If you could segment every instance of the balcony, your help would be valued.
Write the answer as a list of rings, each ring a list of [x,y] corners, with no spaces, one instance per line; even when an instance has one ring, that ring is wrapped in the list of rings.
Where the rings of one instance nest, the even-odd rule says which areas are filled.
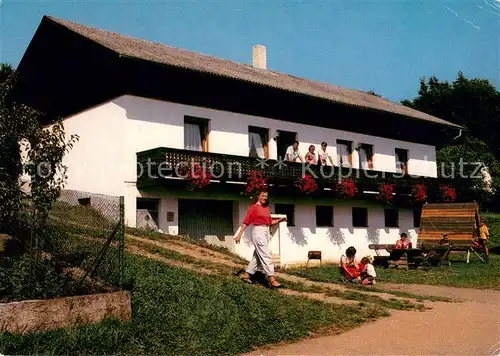
[[[419,177],[397,173],[368,170],[362,170],[333,166],[317,166],[272,160],[263,160],[249,157],[193,151],[160,147],[150,150],[137,153],[137,187],[141,189],[150,186],[165,184],[166,181],[184,178],[182,167],[195,163],[201,164],[209,169],[214,180],[223,184],[237,182],[243,183],[247,181],[248,174],[253,171],[262,172],[268,179],[269,184],[283,188],[291,187],[301,178],[308,173],[314,177],[319,187],[324,188],[332,188],[345,177],[353,179],[359,192],[371,193],[378,192],[381,184],[394,184],[394,194],[409,196],[416,184],[423,184],[427,187],[430,200],[433,195],[442,185],[455,186],[452,179],[440,178]]]

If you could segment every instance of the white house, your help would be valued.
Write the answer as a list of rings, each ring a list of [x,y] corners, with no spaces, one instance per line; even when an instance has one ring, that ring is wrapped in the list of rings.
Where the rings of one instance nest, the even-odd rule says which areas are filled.
[[[19,66],[19,95],[26,103],[51,115],[63,116],[67,134],[77,133],[81,138],[64,160],[69,168],[67,189],[125,197],[126,224],[130,226],[142,226],[146,214],[158,228],[167,233],[187,235],[225,245],[248,258],[252,251],[248,240],[235,248],[231,239],[241,222],[250,203],[249,198],[241,194],[250,171],[259,169],[258,156],[267,159],[264,171],[269,177],[272,212],[288,215],[288,223],[281,223],[271,243],[273,254],[283,265],[306,262],[308,250],[321,250],[324,260],[337,260],[349,245],[355,246],[360,254],[369,253],[368,245],[372,243],[394,243],[401,232],[407,232],[414,240],[420,214],[411,203],[412,186],[421,183],[433,188],[441,182],[437,172],[435,143],[439,141],[444,130],[458,130],[459,126],[370,94],[276,72],[267,68],[265,46],[254,46],[253,65],[241,64],[44,16]],[[275,165],[295,139],[300,142],[299,149],[303,157],[311,144],[318,150],[324,140],[334,164],[323,171],[331,177],[317,175],[318,191],[307,196],[293,186],[308,170],[298,162]],[[181,163],[202,160],[212,162],[217,177],[203,189],[189,191],[175,168]],[[342,198],[335,194],[335,182],[343,175],[352,174],[359,193],[350,199]],[[394,203],[386,204],[376,199],[379,183],[395,183]]]

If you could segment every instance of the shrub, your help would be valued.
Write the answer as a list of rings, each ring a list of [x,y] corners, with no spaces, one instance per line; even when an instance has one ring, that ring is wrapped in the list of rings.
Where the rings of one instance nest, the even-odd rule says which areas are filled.
[[[1,260],[0,267],[0,300],[7,301],[17,301],[29,299],[45,299],[57,297],[68,294],[68,292],[74,289],[75,283],[68,275],[63,272],[60,266],[50,260],[42,259],[32,259],[29,255],[25,254],[19,259],[6,258]]]

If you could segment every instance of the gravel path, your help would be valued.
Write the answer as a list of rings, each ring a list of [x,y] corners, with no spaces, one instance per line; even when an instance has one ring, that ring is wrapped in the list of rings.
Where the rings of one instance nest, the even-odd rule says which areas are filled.
[[[391,316],[376,321],[339,335],[306,339],[296,343],[250,353],[246,355],[388,355],[500,355],[500,291],[455,288],[438,286],[381,284],[380,287],[396,289],[419,294],[442,295],[463,301],[456,303],[425,303],[433,308],[424,312],[410,311],[391,311]]]

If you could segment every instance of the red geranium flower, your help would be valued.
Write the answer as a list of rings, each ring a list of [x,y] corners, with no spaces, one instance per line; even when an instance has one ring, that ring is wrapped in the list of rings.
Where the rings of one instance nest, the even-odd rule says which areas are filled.
[[[337,184],[336,189],[340,194],[342,196],[348,198],[352,198],[356,195],[357,191],[357,188],[355,182],[352,178],[343,178],[340,183]]]
[[[415,202],[422,203],[424,203],[427,199],[427,187],[423,184],[416,184],[413,189],[412,191],[412,195]]]
[[[394,184],[380,184],[379,189],[379,194],[376,199],[383,201],[387,203],[391,203],[393,201],[394,197]]]
[[[456,201],[457,197],[457,194],[455,189],[447,185],[443,185],[442,187],[441,185],[441,196],[444,202],[452,202]]]
[[[298,189],[302,192],[306,194],[310,194],[314,192],[318,189],[318,186],[314,178],[309,174],[305,174],[302,178],[297,181],[296,185]]]
[[[194,162],[180,170],[180,174],[185,175],[186,180],[190,181],[189,188],[190,190],[201,189],[210,184],[212,178],[211,169],[205,164],[199,164],[198,162]]]
[[[250,198],[254,198],[258,193],[261,189],[267,186],[267,178],[264,178],[262,172],[255,171],[251,171],[248,175],[247,182],[245,189],[241,194],[244,194],[250,197]]]

